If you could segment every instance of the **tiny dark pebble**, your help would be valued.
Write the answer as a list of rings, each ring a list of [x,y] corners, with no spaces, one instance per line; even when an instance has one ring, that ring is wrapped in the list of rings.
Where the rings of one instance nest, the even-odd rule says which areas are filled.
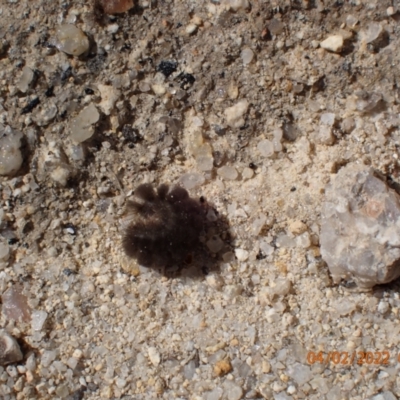
[[[141,140],[142,140],[142,137],[137,130],[132,127],[131,125],[127,124],[123,126],[122,130],[122,134],[125,140],[130,143],[135,144]]]
[[[16,238],[12,238],[8,240],[8,244],[10,245],[14,245],[14,244],[18,243],[19,240]]]
[[[260,250],[256,257],[257,260],[261,260],[266,258],[265,254],[261,251]]]
[[[99,48],[101,49],[98,49],[98,53],[92,58],[88,60],[87,64],[87,68],[94,74],[98,74],[103,70],[104,70],[107,59],[107,54],[104,49]]]
[[[82,400],[84,398],[84,394],[87,389],[87,387],[86,386],[82,386],[74,392],[72,394],[71,400]]]
[[[159,71],[164,74],[165,77],[169,77],[171,74],[177,70],[177,63],[172,61],[161,61],[158,66],[157,68],[158,70]]]
[[[21,110],[21,115],[29,113],[36,107],[40,104],[40,102],[39,98],[36,98],[32,100]]]
[[[195,81],[195,77],[191,74],[187,73],[180,73],[177,77],[176,79],[180,82],[180,85],[181,89],[187,89],[191,86],[192,86]]]
[[[255,164],[251,162],[250,164],[249,162],[249,168],[253,169],[253,170],[257,168],[257,166]]]
[[[223,136],[226,132],[226,128],[223,127],[218,125],[213,125],[213,128],[215,132],[218,136]]]
[[[54,86],[49,86],[51,87],[48,87],[45,93],[46,98],[47,97],[51,97],[54,96]]]
[[[61,73],[61,81],[64,82],[72,76],[72,67],[69,67]]]
[[[76,273],[76,272],[72,270],[69,268],[65,268],[63,271],[63,273],[67,276],[69,276]]]
[[[131,49],[131,45],[128,43],[124,43],[122,47],[121,46],[121,51],[130,51]]]
[[[85,88],[85,94],[88,95],[93,95],[94,93],[94,91],[90,88]]]
[[[293,187],[289,190],[292,192],[296,191],[296,187]]]

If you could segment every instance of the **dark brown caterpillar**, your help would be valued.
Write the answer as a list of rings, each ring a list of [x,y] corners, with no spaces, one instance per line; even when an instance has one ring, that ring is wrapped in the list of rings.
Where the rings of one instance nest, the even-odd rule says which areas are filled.
[[[205,227],[207,208],[206,204],[189,197],[188,193],[184,188],[177,186],[170,188],[166,185],[161,185],[155,191],[151,184],[142,184],[135,190],[133,199],[127,203],[127,211],[132,218],[123,235],[123,247],[126,254],[136,259],[140,265],[151,267],[181,267],[190,262],[194,254],[201,245],[199,238]]]

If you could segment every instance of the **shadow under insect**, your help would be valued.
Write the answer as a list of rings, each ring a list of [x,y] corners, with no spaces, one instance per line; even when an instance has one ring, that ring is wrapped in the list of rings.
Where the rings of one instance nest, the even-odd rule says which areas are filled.
[[[128,257],[135,258],[140,265],[159,269],[166,275],[186,269],[186,275],[200,276],[218,268],[219,260],[211,255],[203,242],[206,233],[210,230],[224,235],[227,243],[229,239],[228,223],[221,218],[211,222],[207,216],[211,207],[203,198],[202,201],[191,198],[186,190],[179,186],[170,187],[166,185],[159,186],[156,190],[149,184],[143,184],[136,189],[132,200],[127,202],[127,212],[131,220],[123,233],[123,248]]]

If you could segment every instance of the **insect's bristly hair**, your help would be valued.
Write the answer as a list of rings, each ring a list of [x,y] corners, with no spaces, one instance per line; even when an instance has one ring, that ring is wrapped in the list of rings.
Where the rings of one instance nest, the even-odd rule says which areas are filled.
[[[156,196],[156,194],[151,184],[142,184],[135,190],[134,195],[139,198],[147,201],[151,201],[155,200]]]
[[[168,201],[173,202],[173,203],[176,202],[184,200],[190,197],[189,196],[188,192],[185,189],[178,186],[174,188],[169,192],[167,197]]]
[[[164,184],[162,184],[157,188],[157,192],[160,199],[163,200],[165,199],[167,194],[169,190],[169,189],[168,185]]]
[[[155,190],[148,184],[138,186],[134,193],[134,198],[140,199],[127,202],[127,210],[131,212],[133,218],[124,233],[122,244],[127,256],[136,258],[139,264],[149,267],[155,267],[184,266],[189,254],[194,254],[200,245],[199,237],[205,226],[206,221],[204,206],[198,201],[189,197],[188,192],[183,188],[176,186],[170,189],[167,185],[161,185]]]

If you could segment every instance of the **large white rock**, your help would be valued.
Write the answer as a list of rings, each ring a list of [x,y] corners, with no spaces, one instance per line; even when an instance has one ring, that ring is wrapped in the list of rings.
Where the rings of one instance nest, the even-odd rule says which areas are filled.
[[[320,239],[322,257],[327,263],[333,278],[337,284],[341,279],[354,281],[361,288],[369,288],[379,284],[387,283],[400,276],[400,196],[388,186],[383,177],[371,167],[355,163],[351,163],[341,169],[333,181],[326,188],[326,199],[322,208],[321,230]]]

